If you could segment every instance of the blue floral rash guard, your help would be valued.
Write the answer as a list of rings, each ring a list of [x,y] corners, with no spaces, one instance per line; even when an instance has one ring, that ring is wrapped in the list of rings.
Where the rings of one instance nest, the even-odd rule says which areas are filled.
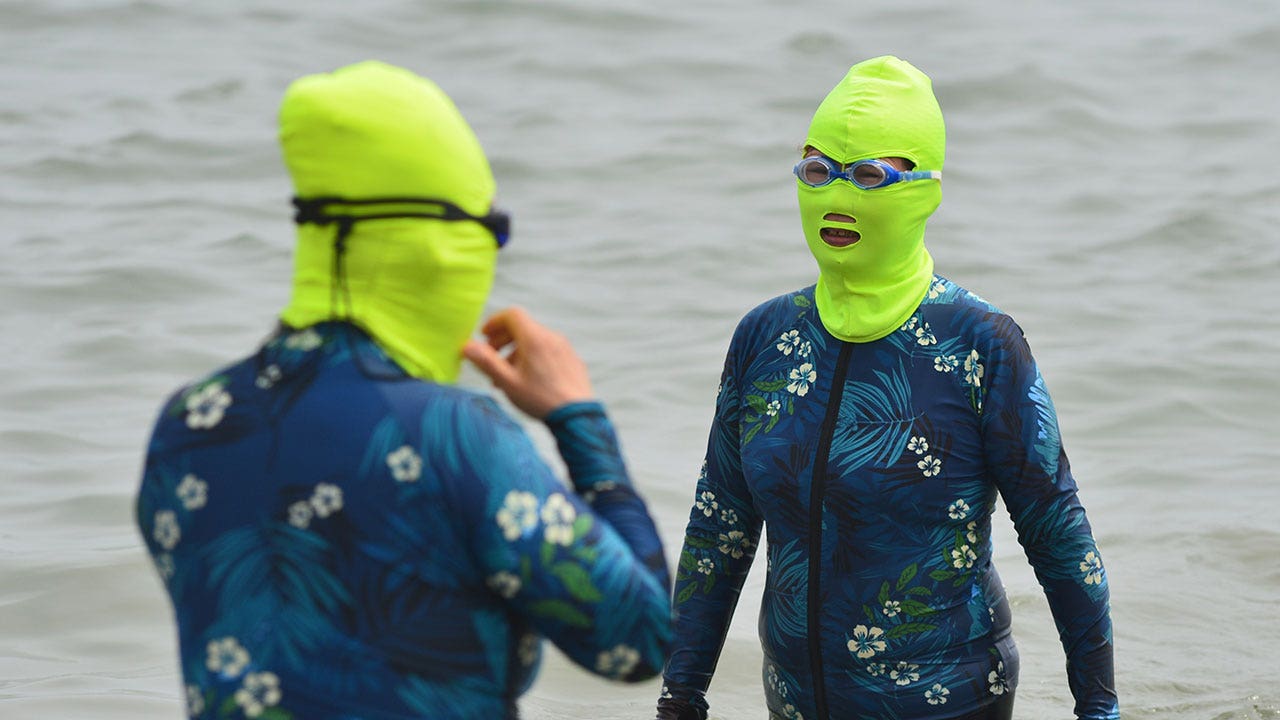
[[[947,719],[982,710],[1015,688],[1019,660],[1010,632],[1010,607],[991,559],[990,520],[999,493],[1049,602],[1067,657],[1067,676],[1080,718],[1117,718],[1107,579],[1060,442],[1054,407],[1020,329],[1010,317],[948,280],[935,276],[918,310],[902,327],[878,341],[854,344],[834,339],[819,322],[812,287],[768,301],[748,314],[736,329],[726,360],[706,457],[680,558],[675,587],[676,645],[666,668],[661,711],[705,716],[707,690],[735,605],[764,526],[768,528],[766,583],[759,622],[765,692],[772,719]]]
[[[533,681],[544,635],[587,670],[612,679],[639,680],[659,673],[670,641],[670,579],[655,527],[629,479],[610,423],[599,403],[577,403],[560,408],[546,419],[577,492],[567,489],[544,463],[522,429],[488,397],[410,378],[363,333],[349,324],[328,323],[275,336],[256,354],[178,392],[163,408],[151,441],[136,509],[138,523],[175,608],[188,714],[194,718],[324,719],[516,718],[518,697]]]

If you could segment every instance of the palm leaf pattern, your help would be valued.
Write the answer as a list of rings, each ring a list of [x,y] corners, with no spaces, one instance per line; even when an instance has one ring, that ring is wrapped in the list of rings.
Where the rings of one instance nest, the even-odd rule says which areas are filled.
[[[944,278],[935,277],[915,314],[887,337],[870,343],[844,345],[826,333],[815,310],[812,287],[767,301],[744,316],[730,345],[703,472],[697,484],[676,585],[678,647],[665,671],[666,691],[658,704],[672,712],[709,706],[705,694],[750,564],[717,556],[715,538],[722,528],[708,506],[740,508],[754,534],[767,524],[769,568],[761,619],[766,699],[772,716],[817,718],[813,657],[820,657],[825,699],[832,715],[874,718],[959,716],[982,709],[1018,675],[1010,637],[1009,605],[992,562],[991,514],[1000,495],[1043,587],[1067,651],[1068,677],[1079,717],[1117,718],[1105,573],[1062,449],[1053,405],[1019,326],[994,306]],[[823,428],[830,428],[828,456],[818,458]],[[841,396],[834,420],[828,421],[828,406],[836,390]]]
[[[176,614],[189,714],[193,717],[332,720],[355,717],[507,718],[516,715],[515,698],[532,684],[540,632],[593,673],[628,681],[656,674],[671,638],[667,567],[655,526],[630,481],[609,421],[597,402],[565,406],[547,419],[574,484],[571,491],[547,467],[522,429],[487,397],[410,379],[364,333],[350,324],[328,323],[302,330],[283,330],[257,353],[183,389],[169,399],[156,424],[134,510],[140,531],[169,592]],[[531,523],[509,537],[497,514],[512,492],[529,501]]]

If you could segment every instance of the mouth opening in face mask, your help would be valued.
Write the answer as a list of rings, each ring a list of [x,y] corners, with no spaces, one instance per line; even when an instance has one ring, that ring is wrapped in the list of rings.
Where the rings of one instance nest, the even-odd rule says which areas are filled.
[[[851,246],[861,240],[861,235],[857,231],[844,227],[823,225],[820,230],[820,236],[823,242],[832,247],[838,248]],[[856,222],[854,218],[847,215],[835,213],[828,213],[822,218],[826,221],[845,224],[852,224]]]

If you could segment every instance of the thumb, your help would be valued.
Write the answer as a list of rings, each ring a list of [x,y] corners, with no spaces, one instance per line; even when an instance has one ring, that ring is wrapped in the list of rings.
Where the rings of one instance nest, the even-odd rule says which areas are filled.
[[[500,388],[506,387],[514,380],[516,373],[508,361],[488,344],[475,340],[470,340],[463,346],[463,356]]]

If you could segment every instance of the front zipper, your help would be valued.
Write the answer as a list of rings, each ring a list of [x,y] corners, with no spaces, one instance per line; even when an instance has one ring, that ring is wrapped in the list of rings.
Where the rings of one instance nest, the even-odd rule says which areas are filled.
[[[827,720],[829,716],[825,694],[825,683],[821,650],[821,637],[819,623],[820,570],[822,543],[822,511],[828,458],[838,417],[853,344],[842,341],[833,376],[826,413],[820,430],[810,487],[809,530],[809,553],[807,615],[808,642],[817,720]]]

